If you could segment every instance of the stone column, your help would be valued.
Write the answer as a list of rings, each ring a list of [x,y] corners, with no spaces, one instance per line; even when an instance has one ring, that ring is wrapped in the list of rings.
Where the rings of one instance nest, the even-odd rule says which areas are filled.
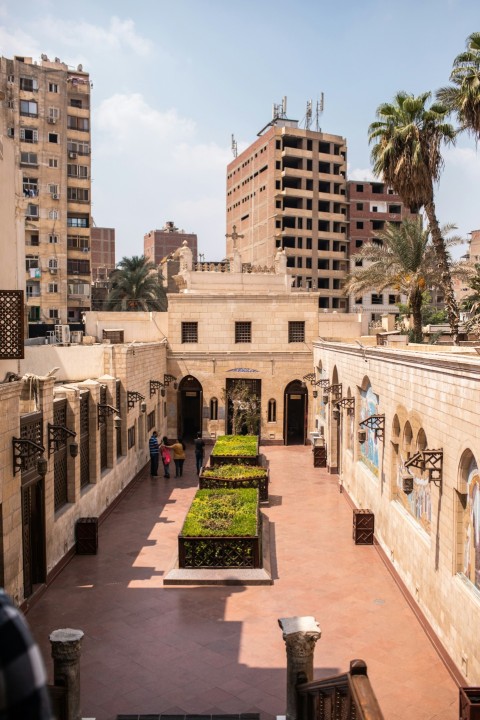
[[[286,716],[287,720],[296,720],[296,687],[299,673],[304,673],[308,681],[313,681],[313,660],[315,645],[321,634],[320,626],[312,616],[280,618],[278,622],[283,634],[286,646],[287,662],[287,703]]]
[[[68,629],[54,630],[50,636],[51,647],[54,664],[54,685],[66,687],[66,705],[67,711],[66,720],[81,720],[80,699],[80,664],[81,644],[84,634],[82,630]]]

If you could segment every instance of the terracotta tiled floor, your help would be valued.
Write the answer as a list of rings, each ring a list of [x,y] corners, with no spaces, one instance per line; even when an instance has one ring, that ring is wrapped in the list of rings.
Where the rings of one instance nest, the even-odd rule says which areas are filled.
[[[260,712],[265,720],[285,711],[286,654],[277,618],[298,615],[314,615],[323,629],[315,653],[315,677],[321,677],[348,669],[349,661],[354,657],[366,660],[370,678],[387,720],[456,719],[458,691],[373,546],[355,546],[351,540],[352,511],[338,489],[337,478],[313,467],[311,451],[308,447],[266,447],[271,469],[271,504],[264,510],[272,523],[275,579],[273,587],[163,587],[162,578],[172,565],[176,551],[176,537],[197,485],[191,448],[182,480],[151,479],[146,473],[100,527],[98,556],[76,556],[27,616],[50,666],[48,634],[59,627],[81,628],[85,633],[81,663],[82,715],[103,720],[114,718],[117,713],[219,713]]]

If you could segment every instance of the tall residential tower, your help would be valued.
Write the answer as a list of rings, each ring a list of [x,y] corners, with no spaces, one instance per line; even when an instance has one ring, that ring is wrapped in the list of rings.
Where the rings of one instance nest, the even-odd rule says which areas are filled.
[[[43,54],[39,64],[28,57],[0,58],[0,122],[6,135],[14,141],[15,163],[21,172],[21,185],[16,194],[16,213],[23,217],[25,230],[25,282],[29,324],[38,326],[37,331],[44,335],[45,325],[74,323],[81,321],[81,312],[90,308],[91,269],[90,264],[91,190],[90,183],[90,77],[80,65],[74,70],[58,59],[51,61]],[[30,334],[38,334],[32,326]]]
[[[278,248],[284,248],[287,256],[287,266],[294,286],[319,291],[319,307],[328,310],[347,310],[347,301],[341,289],[348,269],[347,211],[346,188],[346,141],[343,137],[314,130],[300,128],[298,121],[288,119],[285,112],[274,112],[274,118],[258,134],[258,139],[227,166],[227,256],[231,255],[235,244],[241,254],[243,263],[271,267]]]

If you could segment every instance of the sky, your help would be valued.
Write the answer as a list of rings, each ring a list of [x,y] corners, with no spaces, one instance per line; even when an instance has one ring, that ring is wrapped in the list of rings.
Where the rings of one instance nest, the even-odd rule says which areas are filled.
[[[453,59],[464,49],[467,36],[480,29],[480,2],[476,0],[310,0],[117,0],[83,0],[79,3],[50,0],[0,0],[0,53],[7,58],[19,53],[39,60],[42,53],[76,67],[80,62],[92,80],[92,213],[96,226],[116,228],[116,258],[143,254],[143,235],[172,219],[178,228],[198,234],[198,248],[207,260],[221,260],[225,254],[225,192],[227,164],[232,160],[231,137],[233,133],[241,153],[272,118],[272,105],[287,97],[287,115],[302,122],[308,100],[315,102],[324,92],[324,110],[320,122],[322,131],[345,136],[348,148],[348,179],[371,179],[368,128],[380,103],[391,101],[398,90],[417,94],[447,85]],[[454,222],[463,236],[480,227],[480,158],[473,138],[460,136],[455,147],[444,149],[445,167],[435,196],[440,223]]]

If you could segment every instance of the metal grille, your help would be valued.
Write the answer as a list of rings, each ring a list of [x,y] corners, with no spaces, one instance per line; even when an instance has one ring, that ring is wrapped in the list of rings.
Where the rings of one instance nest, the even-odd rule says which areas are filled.
[[[305,321],[289,321],[288,326],[288,343],[299,342],[305,342]]]
[[[106,416],[104,415],[100,422],[100,449],[101,471],[107,468],[107,427]],[[107,404],[107,390],[106,386],[101,386],[100,391],[100,404]]]
[[[24,359],[24,314],[23,310],[24,306],[24,295],[22,290],[0,290],[0,359]]]
[[[90,480],[89,455],[89,404],[90,394],[88,391],[81,394],[80,405],[80,484],[82,488],[89,484]]]
[[[260,537],[239,537],[233,538],[213,537],[187,538],[179,536],[179,567],[184,568],[256,568],[261,567]]]
[[[116,441],[117,457],[120,457],[122,454],[122,440],[121,427],[115,428],[116,437]],[[116,384],[116,402],[115,406],[119,411],[121,417],[121,381],[117,379]]]
[[[245,322],[235,322],[235,343],[251,343],[252,336],[251,331],[251,321]]]
[[[54,508],[56,512],[68,502],[67,482],[67,436],[60,436],[58,440],[57,447],[54,454]],[[59,425],[66,426],[67,407],[67,403],[65,399],[55,400],[53,406],[53,419],[55,425]]]
[[[198,322],[182,322],[182,343],[198,343]]]

